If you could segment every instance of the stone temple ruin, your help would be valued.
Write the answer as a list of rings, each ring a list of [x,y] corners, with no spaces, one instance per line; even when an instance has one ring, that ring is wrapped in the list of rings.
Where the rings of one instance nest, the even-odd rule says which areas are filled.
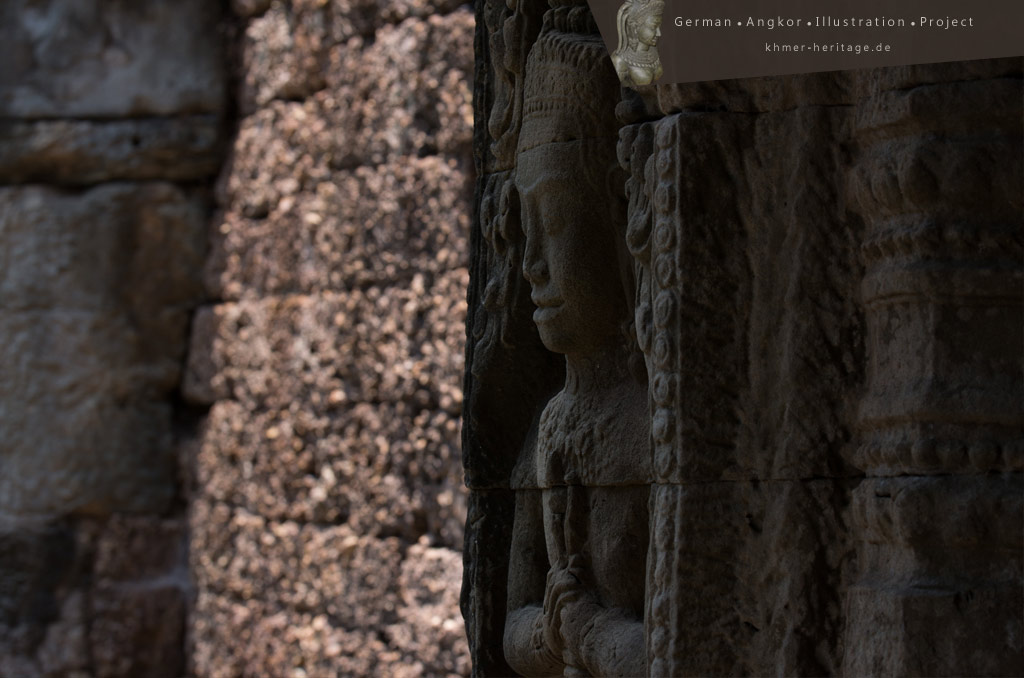
[[[1024,675],[1024,150],[1024,61],[1015,58],[624,89],[583,0],[114,0],[9,0],[0,5],[0,288],[0,678],[351,676]]]

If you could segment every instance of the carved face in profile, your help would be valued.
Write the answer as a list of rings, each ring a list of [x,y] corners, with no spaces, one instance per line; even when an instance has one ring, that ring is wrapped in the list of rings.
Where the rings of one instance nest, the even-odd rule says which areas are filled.
[[[531,287],[531,297],[537,308],[533,317],[545,347],[557,353],[586,355],[621,342],[621,322],[627,313],[612,228],[608,225],[613,218],[608,188],[595,186],[581,169],[579,145],[586,141],[547,144],[522,153],[518,162],[516,184],[522,203],[522,218],[526,241],[523,272]]]
[[[662,19],[660,13],[649,13],[642,16],[637,29],[637,37],[640,43],[651,47],[655,47],[661,35],[661,27]]]

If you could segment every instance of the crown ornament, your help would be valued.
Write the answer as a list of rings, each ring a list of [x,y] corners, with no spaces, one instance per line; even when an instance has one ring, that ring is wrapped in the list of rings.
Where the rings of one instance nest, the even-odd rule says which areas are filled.
[[[618,133],[618,124],[613,113],[619,100],[619,84],[613,70],[609,67],[606,49],[598,34],[586,34],[564,31],[546,17],[545,28],[532,48],[527,61],[524,89],[523,121],[519,141],[519,153],[545,144],[585,140],[616,140]]]

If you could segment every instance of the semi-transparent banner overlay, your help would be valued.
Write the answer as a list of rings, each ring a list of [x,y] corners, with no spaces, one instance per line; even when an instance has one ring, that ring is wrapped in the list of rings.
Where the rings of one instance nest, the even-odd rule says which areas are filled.
[[[977,59],[1024,55],[1024,0],[663,0],[588,0],[620,77],[626,85],[662,84]]]

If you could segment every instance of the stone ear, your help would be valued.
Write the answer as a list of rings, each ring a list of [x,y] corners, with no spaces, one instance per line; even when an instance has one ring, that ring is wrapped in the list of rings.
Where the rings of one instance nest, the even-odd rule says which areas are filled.
[[[499,202],[498,221],[497,231],[505,242],[509,242],[523,235],[521,213],[521,203],[520,196],[516,187],[514,177],[506,182],[502,189]]]
[[[605,179],[605,188],[611,196],[625,200],[625,187],[628,176],[627,172],[618,164],[615,164],[608,169]]]

